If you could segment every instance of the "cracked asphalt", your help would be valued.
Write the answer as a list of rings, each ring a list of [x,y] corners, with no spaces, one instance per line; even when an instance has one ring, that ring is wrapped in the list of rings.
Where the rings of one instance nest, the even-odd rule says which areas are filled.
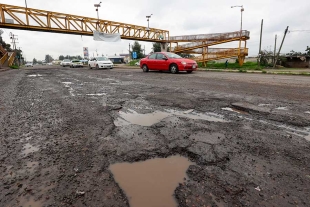
[[[173,195],[180,207],[207,206],[271,206],[310,206],[310,78],[301,76],[279,76],[260,74],[225,73],[209,72],[195,72],[191,74],[175,74],[155,72],[144,73],[137,69],[90,70],[86,68],[77,69],[41,66],[36,68],[4,71],[0,73],[0,206],[95,206],[114,207],[129,206],[129,200],[109,170],[109,166],[114,163],[143,161],[153,158],[163,158],[173,155],[181,155],[191,160],[196,165],[191,165],[186,172],[188,178],[177,187]],[[116,124],[122,113],[137,114],[147,114],[157,112],[169,113],[166,117],[150,126],[131,124],[125,119],[122,124]],[[209,116],[210,119],[197,118],[196,116]]]

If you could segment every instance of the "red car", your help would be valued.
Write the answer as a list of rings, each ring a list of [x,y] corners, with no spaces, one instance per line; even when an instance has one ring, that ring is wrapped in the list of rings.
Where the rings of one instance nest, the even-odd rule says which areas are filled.
[[[192,71],[197,70],[197,66],[198,66],[196,61],[189,59],[182,58],[182,57],[176,54],[168,52],[156,52],[141,60],[140,63],[140,68],[142,68],[143,72],[147,72],[150,70],[156,70],[169,71],[174,74],[179,72],[180,71],[186,71],[187,73],[191,73]]]

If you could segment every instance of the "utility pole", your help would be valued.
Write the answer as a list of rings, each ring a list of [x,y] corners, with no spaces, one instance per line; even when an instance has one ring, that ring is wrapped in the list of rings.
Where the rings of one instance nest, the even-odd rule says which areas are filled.
[[[277,35],[275,35],[275,41],[274,50],[273,61],[273,65],[275,63],[276,49],[277,39]]]
[[[283,44],[287,33],[288,31],[289,26],[287,26],[286,30],[285,28],[284,36],[281,43],[277,56],[274,63],[273,68],[275,68],[279,55]]]
[[[259,50],[258,59],[258,67],[260,67],[261,52],[262,37],[263,24],[263,20],[262,18],[261,25],[260,40]]]

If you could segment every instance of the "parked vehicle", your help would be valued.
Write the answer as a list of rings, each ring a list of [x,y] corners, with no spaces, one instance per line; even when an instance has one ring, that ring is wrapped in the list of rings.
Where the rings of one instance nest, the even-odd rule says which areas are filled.
[[[69,66],[70,66],[71,62],[69,59],[65,59],[59,64],[64,67]]]
[[[95,68],[97,69],[102,68],[108,68],[113,69],[114,66],[111,60],[110,60],[106,57],[94,57],[96,58],[92,58],[88,61],[88,65],[90,69]]]
[[[72,60],[70,66],[71,68],[82,67],[83,67],[83,64],[80,60],[76,59],[74,60]]]
[[[29,62],[30,63],[26,63],[25,66],[28,67],[33,67],[33,63]]]
[[[47,65],[51,65],[50,66],[54,64],[50,63],[47,63]]]
[[[187,71],[185,72],[190,73],[193,71],[197,70],[198,65],[196,61],[189,59],[183,58],[180,56],[176,54],[168,52],[158,52],[152,54],[145,58],[141,59],[140,64],[140,68],[142,68],[143,72],[147,72],[150,70],[154,70],[169,71],[174,74],[179,72],[180,71]]]

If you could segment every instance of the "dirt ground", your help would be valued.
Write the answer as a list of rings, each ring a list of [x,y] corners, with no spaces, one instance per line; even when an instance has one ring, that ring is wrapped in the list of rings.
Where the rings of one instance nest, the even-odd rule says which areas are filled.
[[[153,158],[163,158],[173,155],[181,155],[191,160],[194,164],[187,169],[188,178],[175,189],[174,196],[179,207],[207,206],[218,207],[229,206],[310,206],[310,78],[303,76],[280,76],[261,74],[198,72],[190,74],[175,74],[155,72],[144,73],[140,70],[121,69],[101,70],[78,69],[50,67],[49,66],[24,70],[11,70],[0,72],[0,206],[47,206],[51,207],[66,206],[100,206],[104,207],[129,206],[129,200],[114,178],[108,166],[115,163],[144,161]],[[121,114],[146,114],[155,112],[171,114],[149,126],[129,123],[121,119]]]

